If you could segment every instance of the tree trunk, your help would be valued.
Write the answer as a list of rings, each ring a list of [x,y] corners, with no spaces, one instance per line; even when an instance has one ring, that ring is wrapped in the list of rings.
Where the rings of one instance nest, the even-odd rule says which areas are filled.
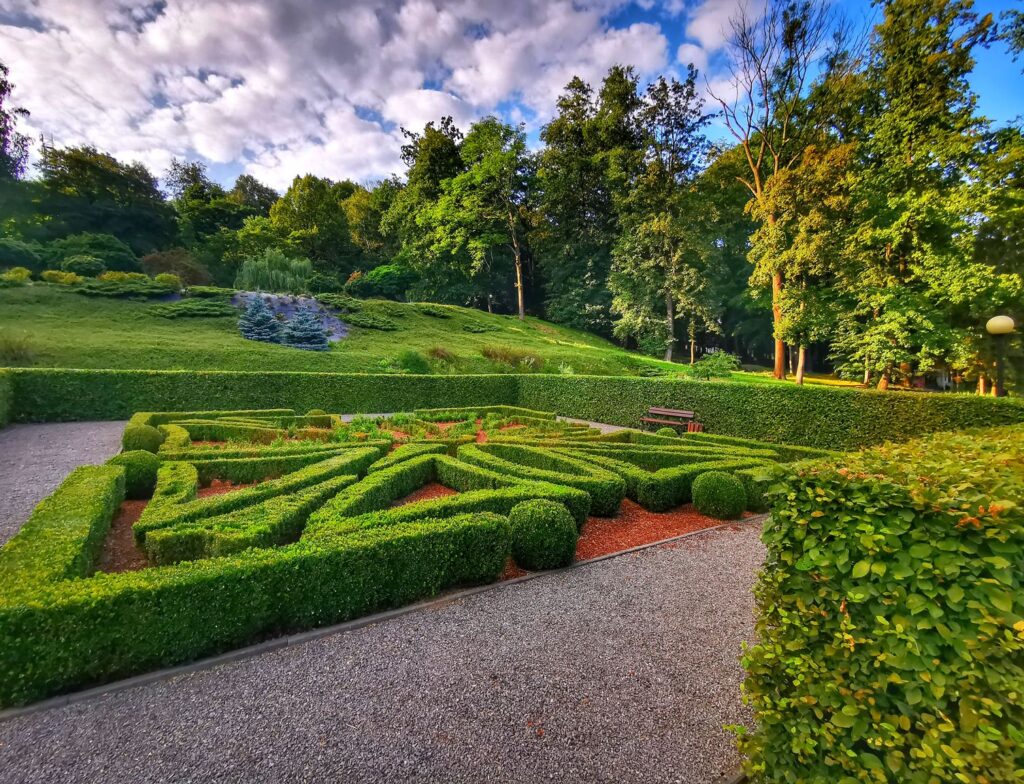
[[[694,365],[696,360],[696,352],[695,335],[696,331],[695,327],[695,323],[691,320],[689,328],[690,350],[690,365]]]
[[[783,277],[781,272],[775,272],[772,278],[772,302],[773,324],[776,334],[782,321],[781,297],[783,285]],[[786,375],[785,364],[785,344],[781,338],[775,337],[773,377],[777,379],[784,379]]]
[[[871,379],[871,370],[870,366],[866,360],[863,381],[863,385],[866,387],[870,385]]]
[[[492,294],[488,293],[486,303],[487,301],[487,311],[489,314],[493,314]]]
[[[806,347],[802,345],[798,349],[798,359],[795,377],[795,383],[802,386],[804,377],[806,361]]]
[[[986,395],[986,378],[984,374],[980,374],[978,378],[977,385],[977,393],[980,397]]]
[[[524,320],[525,314],[523,276],[521,250],[515,226],[515,221],[513,213],[509,212],[508,216],[510,233],[513,248],[516,279],[515,285],[517,292],[518,316],[519,320]]]
[[[673,359],[673,353],[675,341],[675,320],[674,303],[671,294],[666,293],[665,297],[666,309],[666,321],[667,333],[666,348],[664,360],[671,362]]]
[[[886,391],[889,387],[889,374],[890,373],[886,372],[882,374],[877,386],[877,389],[881,391]]]

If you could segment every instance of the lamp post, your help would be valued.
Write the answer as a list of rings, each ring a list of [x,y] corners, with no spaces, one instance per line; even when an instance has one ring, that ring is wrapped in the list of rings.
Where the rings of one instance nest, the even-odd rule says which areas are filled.
[[[1006,395],[1005,384],[1005,345],[1007,336],[1015,330],[1015,321],[1009,316],[1001,315],[990,318],[986,324],[986,331],[993,336],[996,353],[996,369],[995,396],[1000,397]]]

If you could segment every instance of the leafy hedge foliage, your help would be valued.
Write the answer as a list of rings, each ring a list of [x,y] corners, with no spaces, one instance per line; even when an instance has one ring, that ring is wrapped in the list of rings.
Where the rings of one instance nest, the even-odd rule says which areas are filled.
[[[759,643],[745,654],[746,691],[757,726],[740,744],[751,760],[750,771],[766,782],[1008,782],[1021,780],[1024,728],[1024,426],[954,435],[946,434],[848,456],[844,465],[829,461],[797,464],[767,491],[774,510],[763,536],[769,553],[756,590]]]
[[[538,499],[517,504],[511,511],[509,517],[511,536],[512,557],[521,568],[529,570],[542,570],[568,566],[574,561],[578,536],[578,529],[572,517],[563,505],[548,500]]]
[[[153,314],[169,319],[186,318],[203,318],[238,317],[238,309],[228,302],[214,299],[187,298],[174,302],[150,306],[148,310]]]
[[[123,466],[125,472],[125,496],[130,499],[146,499],[152,495],[156,485],[158,471],[161,464],[161,459],[151,452],[143,450],[133,450],[120,453],[107,462],[111,465]]]
[[[1024,421],[1024,401],[967,395],[882,392],[808,386],[614,377],[524,375],[518,377],[517,404],[599,422],[635,427],[650,405],[694,410],[709,433],[838,450],[849,450],[890,440],[903,440],[929,432],[1011,424]]]
[[[720,519],[734,519],[741,515],[747,504],[745,488],[741,480],[729,473],[715,470],[702,473],[693,480],[691,494],[694,506],[700,513]]]

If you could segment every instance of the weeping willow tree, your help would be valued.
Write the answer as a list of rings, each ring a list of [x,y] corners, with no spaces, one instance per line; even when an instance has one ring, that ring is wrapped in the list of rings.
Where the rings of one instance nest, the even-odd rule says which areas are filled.
[[[312,264],[308,258],[293,259],[286,257],[280,250],[268,248],[259,256],[244,261],[235,279],[235,288],[248,291],[259,291],[296,294],[308,292],[308,280],[313,274]]]

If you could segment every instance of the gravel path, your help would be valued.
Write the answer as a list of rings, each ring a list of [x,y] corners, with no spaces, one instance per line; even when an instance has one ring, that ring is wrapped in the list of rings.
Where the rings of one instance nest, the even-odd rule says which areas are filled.
[[[494,590],[254,658],[0,723],[0,782],[394,782],[683,782],[712,783],[738,763],[731,736],[720,727],[747,719],[738,694],[740,643],[752,636],[752,581],[763,556],[758,525],[745,524],[693,536],[672,546],[654,548]]]
[[[17,424],[0,429],[0,544],[4,543],[18,531],[37,503],[52,492],[72,469],[80,465],[102,463],[118,452],[125,422],[77,422],[73,423]]]

